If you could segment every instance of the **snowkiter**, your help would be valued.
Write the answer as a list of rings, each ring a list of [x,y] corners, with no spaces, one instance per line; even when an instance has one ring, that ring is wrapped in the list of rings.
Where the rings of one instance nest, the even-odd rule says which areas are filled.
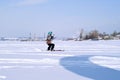
[[[46,42],[48,46],[47,50],[50,51],[54,51],[55,44],[53,43],[52,42],[53,38],[54,40],[54,35],[53,37],[52,32],[48,32],[48,33],[47,37]]]

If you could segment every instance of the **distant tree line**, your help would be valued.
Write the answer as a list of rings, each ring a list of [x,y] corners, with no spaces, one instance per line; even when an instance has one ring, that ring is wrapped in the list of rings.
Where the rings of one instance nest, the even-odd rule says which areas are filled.
[[[114,33],[108,34],[105,32],[101,33],[97,30],[93,30],[86,34],[85,34],[83,29],[81,29],[79,37],[79,40],[89,40],[87,39],[97,40],[102,39],[100,40],[105,40],[116,39],[114,38],[120,39],[120,32],[114,31],[112,32]]]

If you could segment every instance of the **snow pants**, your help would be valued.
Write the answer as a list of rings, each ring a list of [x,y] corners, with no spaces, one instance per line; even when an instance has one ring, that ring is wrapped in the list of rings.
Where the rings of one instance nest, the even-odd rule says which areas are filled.
[[[51,43],[49,44],[48,45],[47,51],[48,50],[49,52],[49,50],[53,51],[55,46],[55,44]]]

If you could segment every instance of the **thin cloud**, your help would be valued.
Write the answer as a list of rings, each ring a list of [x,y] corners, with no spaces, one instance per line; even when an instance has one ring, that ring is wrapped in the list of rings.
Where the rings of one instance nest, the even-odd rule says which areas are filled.
[[[24,0],[22,1],[17,3],[17,6],[28,5],[33,5],[40,4],[48,1],[46,0]]]

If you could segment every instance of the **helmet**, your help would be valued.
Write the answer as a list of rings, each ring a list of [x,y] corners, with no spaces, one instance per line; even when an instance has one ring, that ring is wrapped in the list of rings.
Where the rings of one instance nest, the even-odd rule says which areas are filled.
[[[48,35],[52,35],[52,32],[48,32]]]

